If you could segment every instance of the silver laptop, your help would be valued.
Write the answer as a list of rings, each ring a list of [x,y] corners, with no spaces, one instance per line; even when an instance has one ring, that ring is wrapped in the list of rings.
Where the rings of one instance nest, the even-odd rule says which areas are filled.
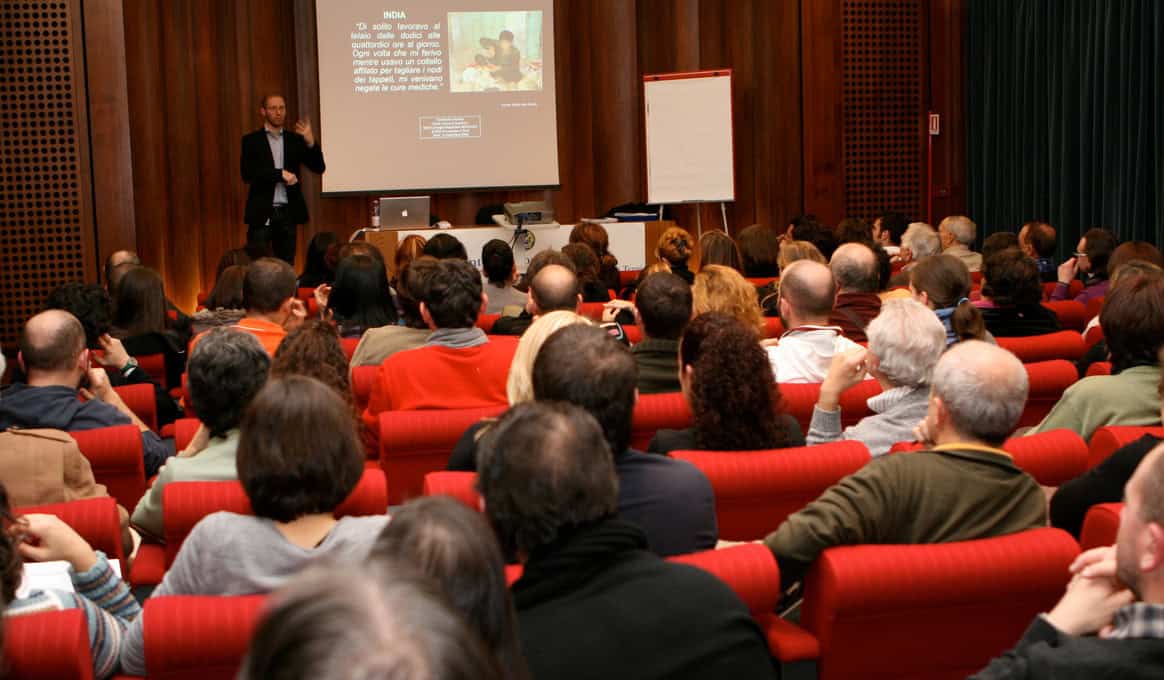
[[[408,196],[406,197],[385,197],[380,199],[380,226],[385,229],[420,228],[429,228],[431,199],[427,196]]]

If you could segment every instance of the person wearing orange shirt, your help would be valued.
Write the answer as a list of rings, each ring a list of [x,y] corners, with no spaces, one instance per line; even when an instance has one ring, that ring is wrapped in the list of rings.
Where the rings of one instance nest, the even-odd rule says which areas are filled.
[[[289,264],[276,258],[261,258],[251,263],[247,268],[243,285],[243,300],[247,314],[234,327],[255,335],[268,354],[273,356],[287,332],[301,325],[307,314],[306,306],[296,295],[297,289],[296,274]],[[199,340],[200,334],[191,342],[190,353]]]

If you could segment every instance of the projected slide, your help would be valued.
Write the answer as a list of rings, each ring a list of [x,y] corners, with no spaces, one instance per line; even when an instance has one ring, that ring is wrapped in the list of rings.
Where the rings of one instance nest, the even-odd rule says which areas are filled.
[[[319,132],[329,169],[323,176],[323,193],[384,192],[417,192],[429,190],[552,186],[558,184],[557,140],[554,80],[552,0],[527,0],[498,9],[486,2],[465,0],[388,2],[384,0],[332,0],[316,3],[320,86]]]

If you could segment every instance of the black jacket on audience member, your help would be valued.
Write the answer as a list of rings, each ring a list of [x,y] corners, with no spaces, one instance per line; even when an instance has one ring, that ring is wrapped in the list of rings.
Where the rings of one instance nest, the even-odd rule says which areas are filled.
[[[766,643],[759,628],[735,593],[716,577],[698,568],[665,562],[646,550],[646,537],[638,527],[618,519],[606,519],[590,525],[562,531],[554,542],[533,551],[524,567],[523,577],[512,586],[524,655],[535,680],[577,680],[597,678],[673,679],[742,678],[774,678],[775,672]]]
[[[502,316],[495,322],[489,333],[493,335],[522,336],[533,322],[534,318],[526,311],[522,311],[520,315],[516,316]]]
[[[1056,314],[1040,304],[1012,307],[982,308],[981,312],[987,329],[994,337],[1022,337],[1047,334],[1060,331],[1061,327]]]
[[[1119,678],[1123,680],[1146,680],[1164,677],[1164,640],[1151,638],[1131,639],[1103,639],[1093,636],[1076,637],[1062,633],[1040,616],[1033,621],[1016,647],[995,659],[984,669],[971,677],[971,680],[1091,680],[1099,678]]]
[[[1052,526],[1066,531],[1079,538],[1086,514],[1093,505],[1123,501],[1124,487],[1144,457],[1163,440],[1150,435],[1145,436],[1119,449],[1097,466],[1079,477],[1060,486],[1050,501],[1050,520]]]
[[[640,394],[674,393],[681,390],[678,376],[679,362],[678,354],[679,348],[679,340],[645,338],[631,349],[638,368],[638,381],[637,386]]]

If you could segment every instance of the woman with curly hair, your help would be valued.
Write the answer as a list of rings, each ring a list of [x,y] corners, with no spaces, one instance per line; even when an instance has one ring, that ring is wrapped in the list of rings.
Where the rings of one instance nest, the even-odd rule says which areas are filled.
[[[759,303],[757,289],[738,272],[732,268],[719,265],[710,265],[700,270],[695,277],[693,292],[693,311],[695,315],[711,312],[722,312],[734,317],[755,333],[758,339],[763,336],[765,323]]]
[[[679,378],[682,391],[691,408],[694,418],[694,427],[683,430],[659,430],[650,443],[647,451],[666,454],[676,450],[766,450],[804,445],[804,439],[797,420],[787,413],[764,350],[758,343],[752,330],[731,316],[721,313],[708,313],[696,317],[685,331],[680,344]]]
[[[658,240],[655,254],[659,261],[665,262],[670,266],[672,273],[676,274],[690,284],[694,282],[694,275],[689,268],[688,261],[692,253],[692,237],[687,231],[679,227],[670,227],[664,231]]]
[[[573,228],[569,237],[569,243],[582,243],[590,246],[600,260],[600,280],[607,289],[620,290],[620,276],[618,266],[618,260],[609,250],[609,234],[601,224],[593,223],[581,223]]]
[[[314,378],[331,388],[343,399],[354,407],[349,374],[349,366],[334,325],[322,320],[310,320],[288,333],[280,343],[271,364],[271,378],[298,375]]]

